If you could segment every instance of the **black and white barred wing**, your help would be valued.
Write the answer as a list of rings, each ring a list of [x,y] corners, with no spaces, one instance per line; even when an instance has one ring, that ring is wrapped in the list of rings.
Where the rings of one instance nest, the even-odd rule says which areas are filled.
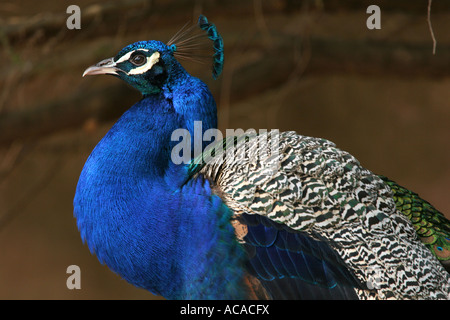
[[[431,253],[420,242],[410,221],[396,209],[391,190],[379,177],[361,166],[352,155],[339,149],[328,140],[298,135],[294,132],[280,133],[274,131],[261,134],[249,134],[235,138],[231,137],[205,151],[206,164],[201,166],[200,172],[214,183],[216,192],[235,213],[237,219],[241,215],[256,215],[264,217],[283,226],[287,231],[305,233],[313,239],[326,243],[334,250],[351,273],[361,285],[355,289],[359,298],[398,299],[408,298],[419,299],[450,298],[450,280],[449,275]],[[237,223],[237,235],[243,243],[246,239],[246,227]]]

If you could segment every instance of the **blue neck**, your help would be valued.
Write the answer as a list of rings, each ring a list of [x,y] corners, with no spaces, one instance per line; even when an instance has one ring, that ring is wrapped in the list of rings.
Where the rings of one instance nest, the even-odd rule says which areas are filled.
[[[218,280],[210,281],[213,276],[206,267],[211,265],[208,260],[230,250],[227,246],[234,243],[234,231],[229,223],[230,211],[217,196],[212,195],[208,183],[200,179],[190,182],[181,189],[179,185],[187,179],[186,165],[174,165],[170,159],[171,149],[174,143],[170,141],[172,132],[176,129],[186,127],[194,120],[203,120],[204,131],[215,124],[215,104],[193,112],[196,118],[187,117],[189,105],[177,100],[176,92],[145,97],[122,116],[95,148],[86,162],[79,180],[74,201],[75,214],[82,237],[99,260],[132,284],[168,298],[216,298],[217,291],[225,294],[224,287],[233,286],[229,291],[237,290],[230,278],[241,279],[240,268],[233,268],[225,279],[222,273],[217,273]],[[241,258],[239,247],[235,244],[236,254],[219,260],[224,265],[216,270],[222,270],[229,265],[236,265]],[[193,282],[198,285],[204,282],[202,290],[189,290]],[[196,296],[196,292],[202,292],[202,296]],[[211,287],[211,283],[215,283],[216,288]]]

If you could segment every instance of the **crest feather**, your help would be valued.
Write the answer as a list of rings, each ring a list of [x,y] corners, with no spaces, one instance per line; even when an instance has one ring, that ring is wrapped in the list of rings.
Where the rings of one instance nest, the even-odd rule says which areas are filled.
[[[187,23],[167,42],[167,46],[172,50],[175,57],[182,60],[187,60],[202,63],[206,60],[204,59],[212,56],[212,74],[214,79],[217,79],[222,71],[224,62],[224,49],[223,40],[215,25],[209,22],[205,16],[200,15],[197,24],[191,25]],[[211,46],[211,41],[213,42],[213,46]]]

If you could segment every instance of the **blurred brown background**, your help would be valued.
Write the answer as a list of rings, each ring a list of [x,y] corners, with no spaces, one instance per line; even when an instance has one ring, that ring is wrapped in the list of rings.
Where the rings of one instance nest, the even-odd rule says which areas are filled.
[[[427,0],[366,1],[310,0],[236,1],[154,1],[134,0],[112,1],[61,1],[1,0],[0,5],[0,299],[154,299],[152,295],[128,284],[99,263],[80,239],[72,213],[72,201],[79,173],[88,154],[122,112],[139,99],[140,95],[118,79],[107,76],[80,78],[85,68],[105,58],[113,56],[124,46],[135,41],[154,39],[166,41],[188,20],[195,20],[201,12],[216,24],[225,41],[225,69],[218,81],[212,81],[208,65],[182,63],[190,72],[204,80],[210,87],[218,104],[221,129],[230,128],[295,130],[300,133],[329,139],[358,158],[363,165],[376,173],[383,174],[418,193],[450,217],[450,126],[450,1],[433,1],[431,19],[437,42],[436,55],[432,54],[432,41],[427,22]],[[372,3],[381,7],[381,30],[368,30],[366,9]],[[66,8],[74,3],[81,8],[81,30],[68,30]],[[66,268],[73,264],[81,267],[81,290],[68,290]]]

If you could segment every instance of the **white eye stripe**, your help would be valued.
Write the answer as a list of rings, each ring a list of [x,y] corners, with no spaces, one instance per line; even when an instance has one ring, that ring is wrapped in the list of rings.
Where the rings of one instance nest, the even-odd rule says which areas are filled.
[[[159,52],[155,52],[149,57],[147,57],[147,62],[143,65],[137,68],[135,68],[129,71],[128,73],[129,75],[142,74],[146,72],[152,68],[156,63],[158,63],[160,57],[160,53]]]
[[[146,49],[136,49],[138,50],[134,50],[129,52],[123,56],[118,60],[115,63],[117,64],[125,61],[129,59],[133,53],[137,51],[137,52],[141,51],[143,52],[147,52],[150,50]]]

